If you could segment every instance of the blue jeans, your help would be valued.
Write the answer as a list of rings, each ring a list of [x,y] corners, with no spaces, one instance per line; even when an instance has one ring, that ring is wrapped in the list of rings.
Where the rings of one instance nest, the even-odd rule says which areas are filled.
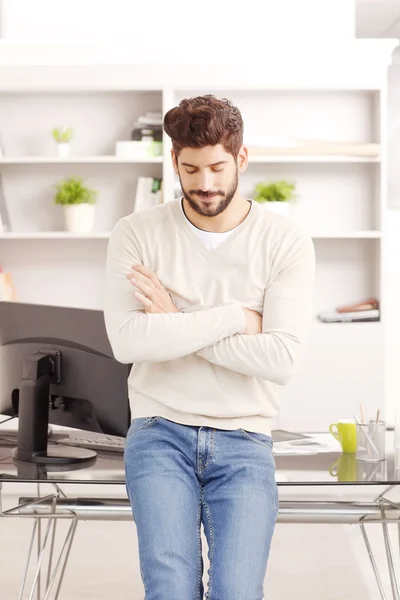
[[[263,600],[263,588],[271,542],[278,510],[278,494],[275,479],[275,463],[272,451],[272,441],[269,436],[240,429],[230,431],[205,427],[183,425],[157,416],[134,419],[127,435],[125,455],[126,485],[137,530],[141,578],[145,589],[145,600],[203,600],[203,566],[200,527],[202,522],[208,544],[209,570],[208,590],[205,596],[208,600]]]

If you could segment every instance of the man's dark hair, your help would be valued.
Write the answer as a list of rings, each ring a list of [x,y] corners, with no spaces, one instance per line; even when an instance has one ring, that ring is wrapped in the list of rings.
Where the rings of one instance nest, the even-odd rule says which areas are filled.
[[[177,156],[184,147],[199,148],[221,144],[227,153],[231,153],[236,160],[243,141],[243,121],[240,111],[226,98],[218,99],[212,94],[183,99],[177,106],[169,110],[165,115],[163,124],[165,132],[170,136],[173,148]]]

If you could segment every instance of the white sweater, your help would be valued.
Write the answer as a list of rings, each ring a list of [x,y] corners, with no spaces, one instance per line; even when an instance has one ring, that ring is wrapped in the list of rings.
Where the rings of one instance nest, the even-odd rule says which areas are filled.
[[[232,430],[238,428],[267,434],[271,433],[271,420],[279,411],[279,387],[287,383],[300,361],[312,317],[315,262],[314,247],[310,236],[288,219],[275,214],[254,202],[245,220],[215,250],[209,250],[195,234],[176,200],[119,219],[110,237],[107,256],[104,308],[106,327],[115,358],[124,363],[134,363],[128,381],[131,417],[161,416],[178,423]],[[132,265],[141,263],[153,271],[171,295],[176,307],[185,312],[162,314],[146,314],[126,276]],[[246,324],[243,308],[255,310],[263,315],[262,334],[244,335]]]

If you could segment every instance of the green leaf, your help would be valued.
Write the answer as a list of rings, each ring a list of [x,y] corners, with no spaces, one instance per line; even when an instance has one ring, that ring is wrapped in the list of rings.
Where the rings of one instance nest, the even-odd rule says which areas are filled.
[[[64,180],[54,186],[57,192],[54,198],[55,204],[63,205],[88,203],[89,204],[94,204],[96,200],[98,192],[85,186],[80,178],[72,178],[72,177]]]
[[[52,134],[57,143],[67,143],[72,140],[73,134],[73,128],[60,127],[59,128],[55,128],[52,130]]]
[[[256,184],[254,191],[254,200],[261,203],[264,202],[283,202],[292,200],[294,197],[295,183],[284,180],[273,182],[260,182]]]

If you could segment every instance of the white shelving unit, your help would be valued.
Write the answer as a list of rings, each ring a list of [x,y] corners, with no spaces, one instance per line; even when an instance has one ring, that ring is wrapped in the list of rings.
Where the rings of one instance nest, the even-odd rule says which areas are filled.
[[[93,232],[85,234],[72,233],[64,231],[40,231],[38,232],[8,232],[0,234],[0,239],[5,241],[10,240],[69,240],[73,241],[78,240],[108,240],[111,232]]]
[[[3,116],[0,134],[3,155],[0,159],[0,168],[13,230],[0,235],[0,263],[3,269],[12,271],[19,298],[23,301],[102,308],[104,268],[107,243],[112,227],[120,217],[133,211],[138,176],[163,177],[164,202],[173,199],[174,174],[170,157],[170,141],[165,137],[163,156],[144,160],[120,159],[112,155],[117,140],[129,139],[133,123],[144,110],[167,110],[184,97],[211,92],[231,99],[241,110],[245,124],[245,143],[251,146],[262,145],[263,138],[279,137],[381,144],[380,156],[358,156],[277,154],[250,155],[249,167],[240,180],[243,195],[251,196],[254,184],[262,179],[290,179],[296,182],[297,199],[291,217],[309,229],[316,251],[315,317],[322,311],[376,296],[381,304],[381,321],[372,323],[322,324],[315,318],[305,359],[299,374],[282,391],[280,426],[288,428],[326,430],[329,423],[354,413],[362,401],[367,416],[385,408],[384,342],[386,284],[384,266],[386,247],[386,72],[389,54],[378,69],[365,64],[361,76],[354,62],[345,73],[342,65],[325,83],[316,75],[301,82],[273,82],[266,71],[263,79],[247,76],[239,88],[236,69],[214,80],[205,73],[190,84],[180,85],[190,77],[173,75],[169,81],[164,73],[133,77],[132,68],[120,69],[116,80],[107,68],[100,77],[98,68],[74,75],[70,69],[67,86],[62,72],[36,79],[33,66],[26,84],[9,70],[0,70],[0,112]],[[64,232],[61,209],[52,203],[52,187],[59,178],[67,175],[80,176],[99,191],[94,232],[89,235],[75,235]],[[75,131],[71,158],[56,158],[50,131],[58,123],[72,124]]]
[[[298,163],[308,163],[312,164],[325,163],[329,163],[333,164],[338,163],[379,163],[381,158],[371,157],[343,156],[337,155],[324,155],[270,155],[266,156],[260,155],[249,156],[249,163],[260,163],[264,164],[273,163],[291,164]]]
[[[132,164],[163,164],[163,156],[158,156],[143,158],[121,158],[117,156],[105,156],[74,156],[67,158],[31,156],[19,157],[6,157],[0,158],[0,166],[5,165],[20,166],[27,165],[68,165],[91,164],[95,165]]]
[[[380,239],[382,236],[382,232],[370,230],[370,231],[341,232],[340,231],[334,232],[316,232],[312,231],[310,232],[313,239],[376,239]]]
[[[67,158],[33,156],[19,157],[10,157],[0,158],[0,166],[5,165],[39,165],[44,164],[48,165],[95,164],[163,164],[163,157],[159,156],[144,158],[122,158],[110,155],[111,156],[74,156]],[[329,155],[260,155],[249,155],[249,163],[259,163],[263,164],[274,163],[316,163],[379,163],[381,158],[373,157],[341,156]]]

